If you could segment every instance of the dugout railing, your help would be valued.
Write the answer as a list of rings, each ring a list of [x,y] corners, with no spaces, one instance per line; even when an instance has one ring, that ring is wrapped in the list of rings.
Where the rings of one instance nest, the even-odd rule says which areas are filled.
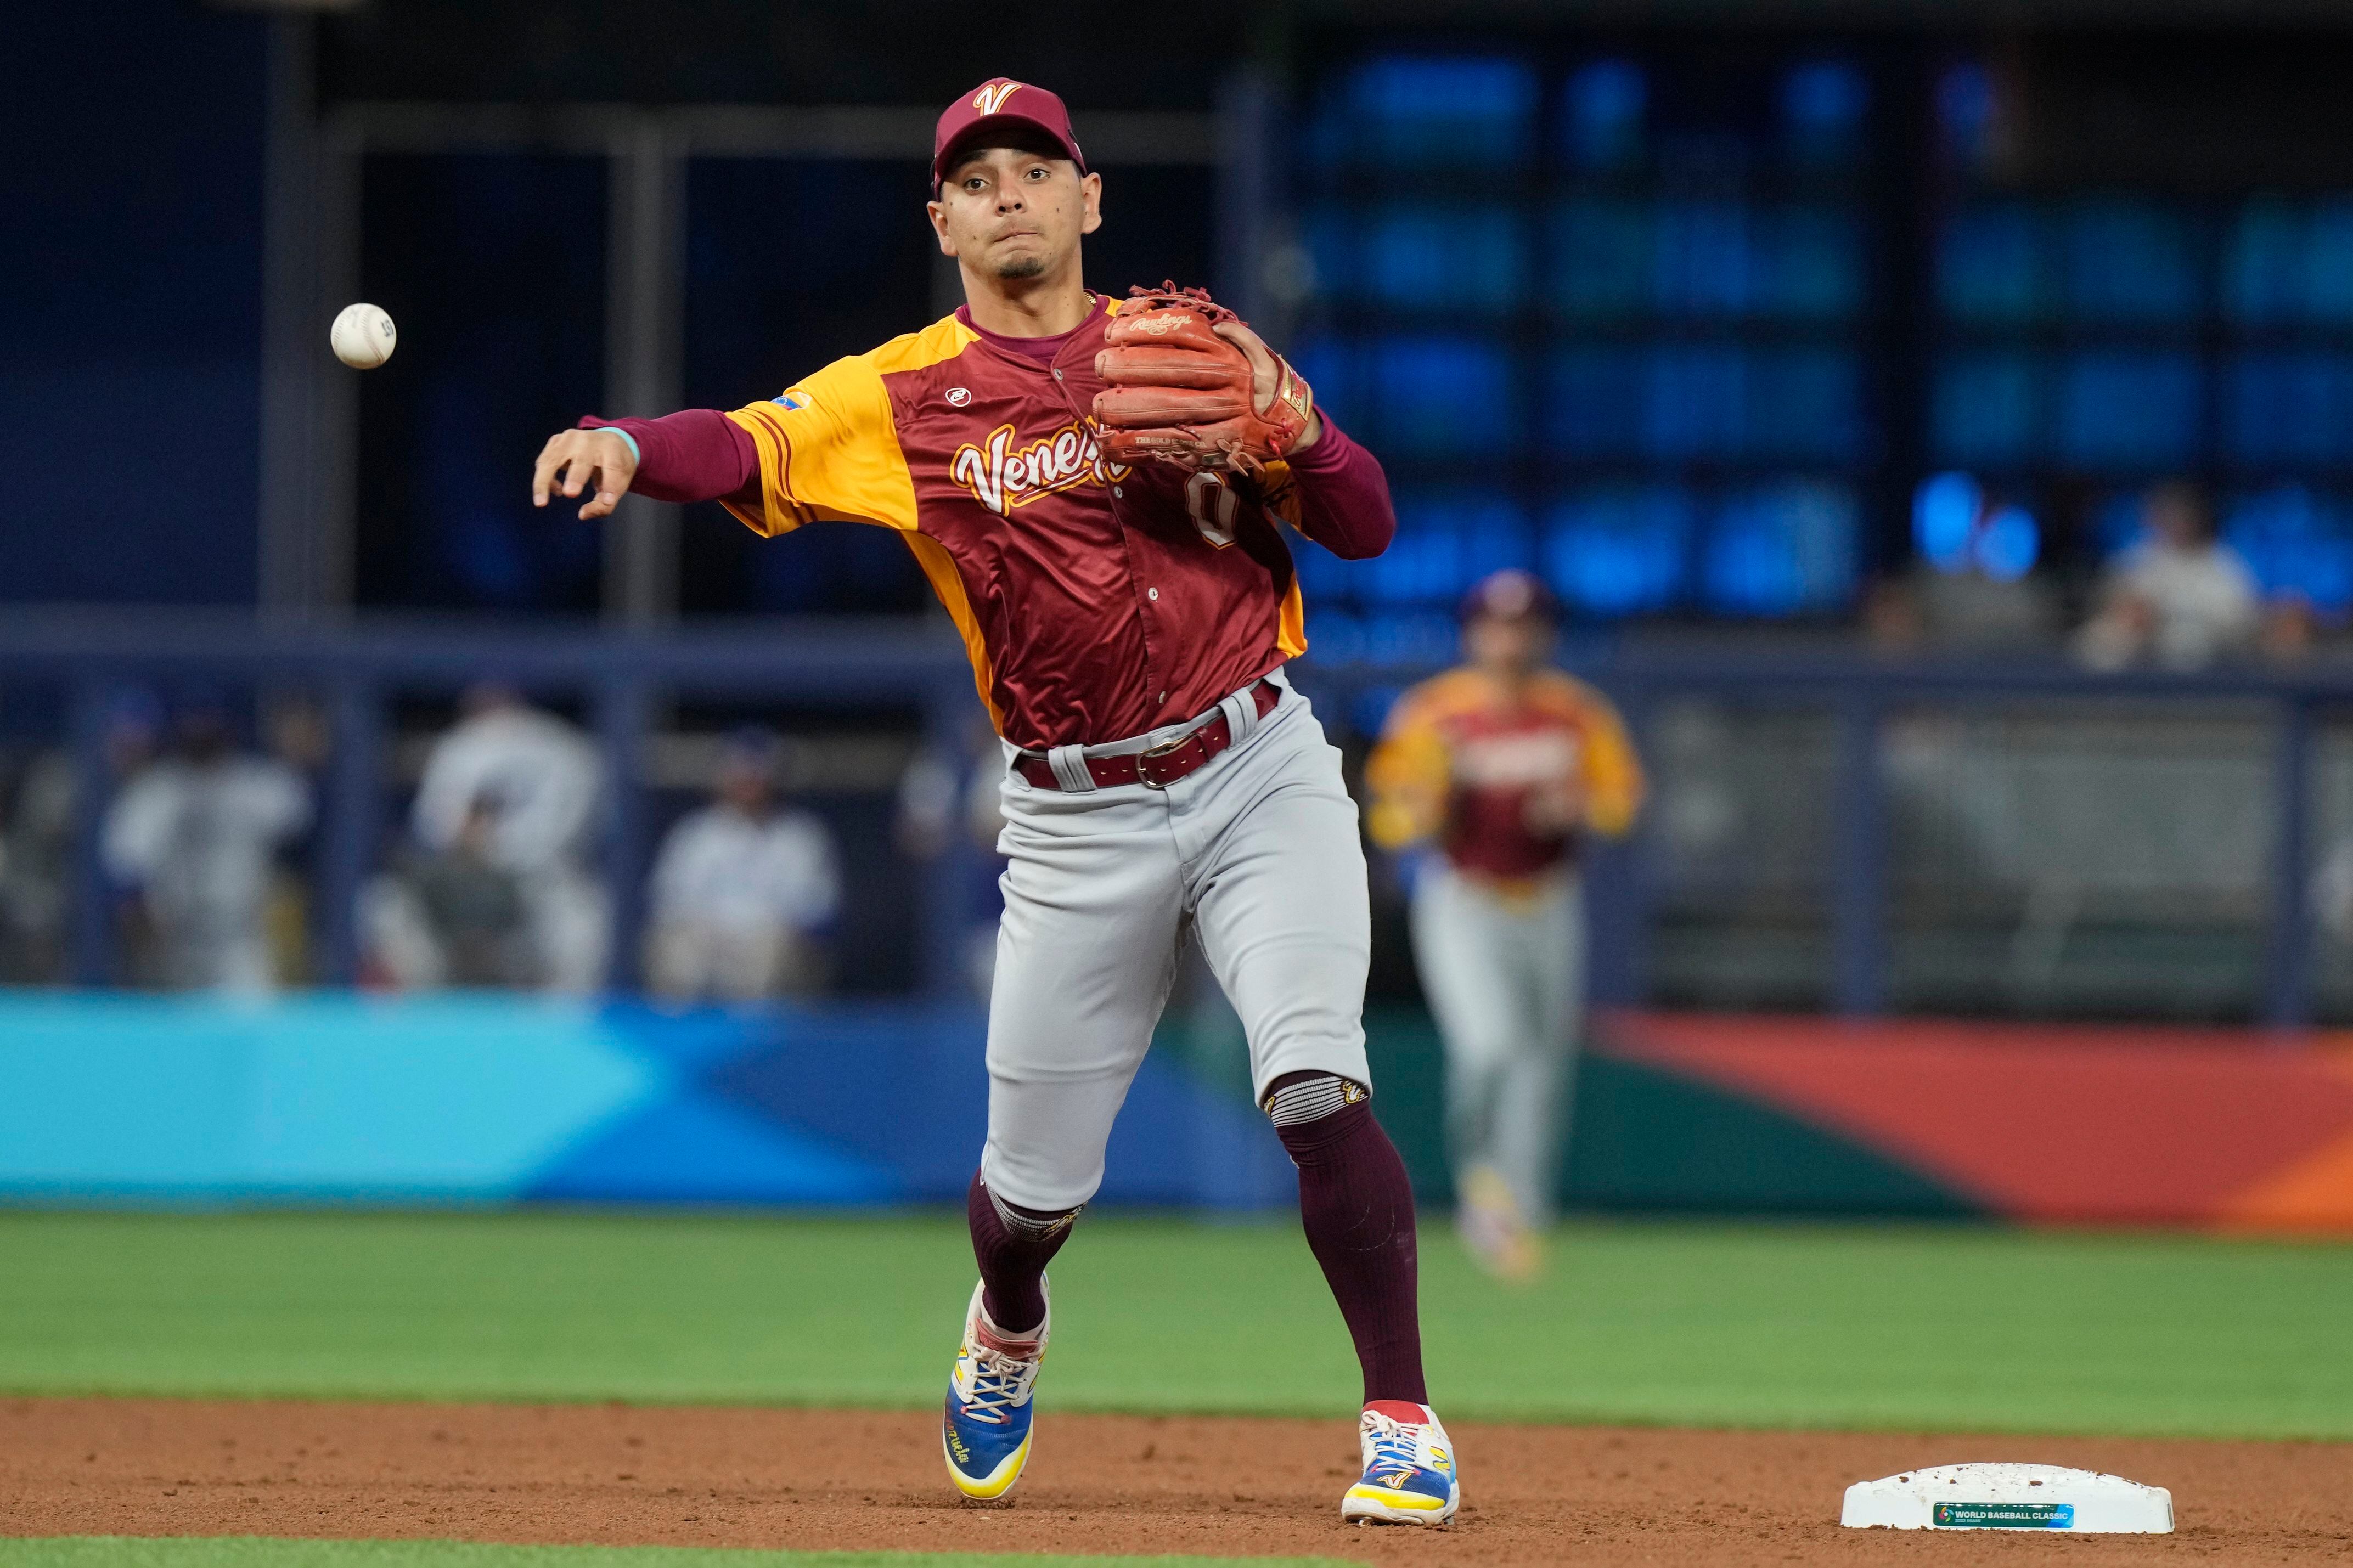
[[[2242,666],[2206,672],[2091,674],[2059,660],[1892,660],[1841,647],[1750,644],[1716,636],[1688,643],[1633,640],[1581,649],[1568,663],[1623,705],[1658,773],[1662,795],[1632,843],[1599,853],[1591,864],[1593,994],[1600,1000],[1785,1003],[1866,1016],[1957,994],[1959,1010],[2000,1010],[2003,999],[1895,983],[1924,899],[1937,910],[1970,901],[1963,855],[2029,862],[1998,936],[2022,973],[2100,891],[2035,838],[2040,825],[2093,867],[2203,858],[2204,891],[2144,878],[2146,898],[2211,902],[2217,922],[2181,940],[2243,948],[2246,984],[2186,1004],[2188,1013],[2298,1026],[2315,1016],[2316,962],[2333,940],[2315,909],[2315,872],[2335,827],[2316,826],[2326,800],[2348,794],[2346,841],[2353,844],[2353,795],[2327,782],[2353,773],[2353,753],[2327,762],[2323,719],[2353,707],[2353,665]],[[976,708],[962,644],[938,622],[837,621],[638,634],[381,619],[322,628],[187,613],[16,611],[0,625],[0,692],[50,695],[62,710],[76,784],[68,975],[79,984],[106,984],[120,973],[100,845],[108,703],[127,684],[303,690],[325,707],[332,733],[311,872],[319,978],[346,984],[359,973],[358,895],[400,831],[385,807],[392,703],[405,695],[449,693],[489,675],[577,705],[605,753],[603,865],[614,907],[613,984],[635,984],[651,838],[645,761],[667,705],[696,699],[786,704],[798,710],[901,709],[934,744],[959,745]],[[1293,672],[1343,741],[1378,712],[1382,695],[1425,669],[1309,659]],[[958,984],[965,863],[943,856],[912,920],[926,985],[944,992]],[[1788,946],[1797,988],[1692,992],[1673,973],[1725,973],[1773,943],[1773,901],[1795,888],[1803,931]],[[1755,914],[1672,957],[1685,918],[1714,901]],[[1694,831],[1730,811],[1714,870],[1686,863]],[[1957,844],[1951,821],[2015,827],[2000,850]],[[1748,867],[1778,868],[1778,881],[1738,879]],[[2012,1010],[2037,1011],[2033,994],[2010,996]]]

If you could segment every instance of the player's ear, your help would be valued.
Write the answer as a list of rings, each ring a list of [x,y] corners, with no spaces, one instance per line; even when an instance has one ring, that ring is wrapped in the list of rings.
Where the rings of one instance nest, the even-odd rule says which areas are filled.
[[[1089,173],[1082,179],[1082,216],[1081,233],[1084,235],[1093,233],[1101,225],[1100,203],[1102,187],[1102,178],[1099,173]]]
[[[940,249],[944,255],[953,258],[957,254],[955,244],[948,232],[944,207],[935,200],[926,204],[927,215],[934,229]]]

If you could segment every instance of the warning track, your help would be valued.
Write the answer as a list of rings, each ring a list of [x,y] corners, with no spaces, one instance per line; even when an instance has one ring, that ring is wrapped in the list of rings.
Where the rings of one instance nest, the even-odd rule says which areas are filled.
[[[2010,1562],[2037,1543],[2019,1536],[1843,1531],[1835,1523],[1843,1486],[1920,1465],[1997,1458],[2108,1470],[2172,1489],[2180,1525],[2174,1537],[2074,1538],[2062,1550],[2118,1562],[2173,1559],[2223,1566],[2353,1560],[2353,1444],[1757,1432],[1461,1425],[1452,1428],[1467,1475],[1463,1513],[1445,1532],[1347,1529],[1336,1521],[1337,1499],[1356,1458],[1346,1422],[1042,1414],[1030,1472],[1008,1505],[963,1504],[943,1477],[934,1418],[924,1414],[628,1406],[0,1399],[0,1533],[435,1538],[522,1542],[1345,1557],[1384,1563]]]

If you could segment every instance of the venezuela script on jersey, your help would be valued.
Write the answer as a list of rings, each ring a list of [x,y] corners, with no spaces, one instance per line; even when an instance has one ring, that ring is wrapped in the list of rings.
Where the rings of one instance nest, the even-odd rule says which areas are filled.
[[[757,447],[757,483],[726,498],[728,509],[753,530],[774,536],[821,519],[866,521],[899,530],[964,637],[981,696],[1003,737],[1028,749],[1117,740],[1193,717],[1305,649],[1303,608],[1282,521],[1324,538],[1300,503],[1303,470],[1352,466],[1353,493],[1381,512],[1371,548],[1342,553],[1377,553],[1392,526],[1377,463],[1334,427],[1293,465],[1273,465],[1260,480],[1155,465],[1132,469],[1104,458],[1090,411],[1100,383],[1092,367],[1115,304],[1105,302],[1046,360],[1004,348],[956,316],[818,371],[777,397],[728,414]]]

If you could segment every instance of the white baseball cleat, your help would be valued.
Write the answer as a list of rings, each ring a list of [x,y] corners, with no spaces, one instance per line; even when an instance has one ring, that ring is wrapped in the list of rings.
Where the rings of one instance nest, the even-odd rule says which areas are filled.
[[[1344,1496],[1341,1517],[1349,1522],[1442,1525],[1454,1515],[1460,1501],[1460,1486],[1451,1443],[1434,1412],[1425,1405],[1398,1401],[1375,1401],[1365,1406],[1359,1425],[1363,1475]]]

